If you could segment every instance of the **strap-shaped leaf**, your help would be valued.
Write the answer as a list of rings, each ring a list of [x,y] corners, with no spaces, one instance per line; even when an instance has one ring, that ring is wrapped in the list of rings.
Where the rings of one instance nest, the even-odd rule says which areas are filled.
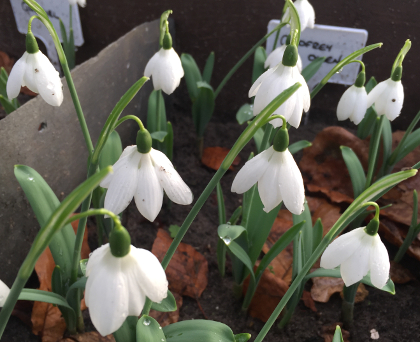
[[[118,160],[122,153],[122,144],[121,139],[117,131],[114,130],[109,136],[104,146],[101,154],[99,160],[99,165],[100,169],[110,166],[114,165]]]
[[[116,331],[113,334],[114,337],[116,342],[136,342],[136,328],[138,320],[138,316],[128,316],[121,327]]]
[[[267,54],[265,48],[261,46],[255,50],[254,55],[253,67],[252,76],[252,83],[254,83],[265,71],[266,70],[264,66],[265,62],[267,58]]]
[[[167,297],[163,299],[160,303],[153,302],[151,308],[151,309],[162,312],[172,312],[176,310],[177,308],[176,302],[175,298],[172,293],[168,289],[167,296]]]
[[[213,114],[215,106],[215,101],[214,92],[211,86],[205,82],[197,82],[196,86],[199,90],[198,95],[192,106],[192,111],[193,121],[195,125],[196,131],[198,137],[203,137],[205,129]]]
[[[214,52],[212,51],[207,59],[203,72],[203,81],[207,82],[209,84],[211,83],[211,79],[213,71],[214,66],[215,56]]]
[[[353,188],[354,198],[358,196],[363,192],[366,181],[366,177],[362,166],[358,157],[351,148],[345,146],[341,146],[341,152],[346,165],[349,172]]]
[[[340,326],[337,325],[336,328],[333,338],[332,342],[344,342],[342,335]]]
[[[236,114],[236,118],[239,124],[241,125],[246,122],[253,119],[254,115],[253,114],[253,105],[247,103],[247,104],[242,105],[239,109]]]
[[[24,300],[44,302],[65,307],[70,310],[74,312],[72,308],[70,307],[65,298],[55,293],[51,292],[34,289],[23,289],[20,295],[19,296],[19,300]]]
[[[173,155],[173,141],[174,137],[173,128],[171,122],[168,121],[167,123],[166,132],[167,130],[167,135],[164,142],[165,144],[165,152],[168,159],[172,161]]]
[[[8,75],[4,67],[0,67],[0,96],[1,94],[4,98],[8,98],[7,95],[7,87]]]
[[[153,90],[150,95],[148,100],[147,123],[147,129],[152,133],[158,131],[166,131],[166,121],[167,123],[166,115],[166,111],[164,99],[161,91],[157,90]],[[158,116],[160,116],[160,125],[158,128]]]
[[[369,107],[371,108],[368,108],[364,117],[360,123],[359,123],[357,131],[357,136],[361,139],[363,140],[367,138],[373,131],[374,122],[375,122],[377,116],[376,111],[372,108],[374,107]],[[365,86],[367,93],[369,93],[377,84],[377,80],[373,77],[372,76]]]
[[[235,342],[235,338],[231,329],[225,324],[209,320],[191,320],[179,322],[163,327],[163,331],[166,337],[167,342]]]
[[[197,86],[197,82],[203,81],[200,71],[194,59],[191,55],[183,53],[181,56],[181,60],[182,66],[184,70],[184,75],[190,97],[193,102],[198,98],[199,90]]]
[[[164,333],[161,327],[157,321],[153,318],[144,314],[138,321],[136,327],[136,342],[166,342],[166,338]]]
[[[297,215],[293,214],[293,221],[294,225],[299,223],[305,221],[302,227],[301,233],[302,245],[303,243],[302,251],[303,255],[302,256],[302,265],[308,260],[312,253],[313,243],[313,233],[312,220],[310,210],[305,198],[304,209],[301,215]],[[293,260],[297,260],[299,258],[294,257]],[[297,241],[297,237],[296,235],[295,241]],[[295,247],[294,243],[294,251],[296,251]],[[294,271],[296,270],[294,266]],[[293,265],[295,266],[295,262]]]
[[[420,128],[410,134],[406,139],[403,146],[401,147],[398,155],[397,155],[395,163],[396,163],[401,160],[406,156],[418,146],[420,145]]]
[[[303,140],[290,144],[288,148],[291,154],[294,154],[305,148],[312,146],[312,143],[308,141],[304,140]]]
[[[167,137],[167,132],[165,131],[158,131],[151,133],[151,135],[152,139],[156,140],[160,142],[164,142],[166,135]]]
[[[0,95],[0,102],[4,109],[5,109],[7,115],[8,114],[9,114],[15,110],[16,110],[16,108],[14,104],[12,102],[2,95]]]
[[[302,73],[301,73],[307,83],[314,75],[315,75],[322,65],[326,58],[327,57],[319,57],[314,60],[302,70]]]
[[[315,250],[321,241],[323,237],[323,226],[321,220],[321,218],[318,218],[314,225],[313,230],[313,250]]]

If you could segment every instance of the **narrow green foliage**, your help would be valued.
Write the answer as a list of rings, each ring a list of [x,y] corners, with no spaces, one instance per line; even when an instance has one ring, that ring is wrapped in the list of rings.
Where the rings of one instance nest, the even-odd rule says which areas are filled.
[[[158,322],[153,318],[146,315],[142,315],[138,321],[136,327],[136,342],[166,342],[166,338],[164,333]]]
[[[239,109],[236,114],[236,118],[239,124],[241,125],[246,122],[253,119],[254,118],[253,111],[253,105],[249,104],[243,104]]]
[[[214,66],[215,56],[214,52],[211,52],[207,60],[204,68],[202,77],[204,82],[210,84]]]
[[[181,60],[182,66],[184,70],[184,76],[187,86],[188,91],[191,99],[194,102],[197,98],[199,94],[199,90],[196,83],[203,81],[200,71],[194,59],[191,55],[183,53],[181,56]]]
[[[177,234],[180,228],[180,226],[176,225],[170,225],[169,230],[171,238],[174,238]]]
[[[372,135],[375,119],[376,121],[377,116],[376,112],[373,107],[369,107],[371,108],[368,108],[364,117],[362,120],[359,124],[357,130],[357,135],[360,139],[365,140],[371,133]],[[367,83],[365,87],[368,94],[377,84],[377,80],[373,77],[371,77],[369,81]]]
[[[327,57],[319,57],[314,60],[302,70],[302,73],[301,73],[307,83],[314,75],[315,75],[322,65],[326,58]]]
[[[353,188],[353,197],[355,198],[360,195],[363,191],[366,183],[366,177],[362,166],[360,161],[357,156],[351,148],[345,146],[341,146],[340,149],[350,175],[351,180]]]
[[[225,324],[209,320],[190,320],[174,323],[166,326],[162,329],[167,342],[198,342],[196,341],[205,342],[236,342],[235,337],[231,329]]]
[[[197,82],[197,88],[199,89],[197,99],[193,103],[192,108],[192,112],[193,120],[195,127],[197,135],[200,138],[204,136],[205,129],[213,114],[215,106],[215,98],[213,89],[208,83],[204,82]]]
[[[177,307],[175,298],[172,293],[168,289],[167,296],[167,297],[163,299],[160,303],[157,303],[153,302],[152,305],[151,309],[162,312],[172,312],[178,309],[177,308]]]
[[[252,75],[252,83],[254,83],[258,78],[260,76],[267,70],[264,66],[266,59],[267,59],[267,55],[266,51],[264,47],[261,46],[256,49],[254,53],[254,57]]]

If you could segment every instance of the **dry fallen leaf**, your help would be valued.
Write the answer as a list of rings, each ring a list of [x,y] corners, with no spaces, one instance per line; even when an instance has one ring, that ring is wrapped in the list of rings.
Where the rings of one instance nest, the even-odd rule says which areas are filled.
[[[329,301],[330,297],[335,293],[340,293],[342,298],[342,292],[344,285],[344,281],[340,278],[326,277],[313,277],[313,284],[310,292],[313,300],[319,302],[325,303]],[[355,302],[358,303],[362,301],[366,298],[369,293],[364,284],[360,282],[356,295]]]
[[[302,300],[305,306],[311,309],[312,311],[317,312],[317,311],[314,300],[313,299],[310,292],[305,290],[303,291]]]
[[[320,335],[324,338],[324,342],[332,342],[335,332],[337,325],[340,326],[344,342],[350,342],[350,334],[346,329],[345,331],[342,327],[343,324],[340,322],[336,322],[338,323],[335,323],[323,326]]]
[[[201,296],[202,293],[207,286],[208,281],[207,277],[208,271],[208,265],[207,261],[203,255],[197,251],[190,245],[181,242],[166,270],[166,273],[169,284],[169,289],[174,292],[191,297],[195,299]],[[152,252],[161,262],[172,241],[172,239],[168,233],[162,229],[159,229],[152,248]]]
[[[42,336],[42,342],[55,342],[62,337],[66,329],[66,325],[59,309],[51,304],[42,302],[34,302],[31,319],[33,324],[32,328],[33,334]],[[36,264],[35,268],[40,284],[39,290],[52,291],[51,284],[51,279],[53,271],[55,267],[55,263],[49,248],[47,248],[41,255]],[[90,249],[87,242],[88,235],[87,228],[85,231],[82,247],[81,255],[82,259],[88,258],[90,253]],[[72,223],[72,226],[75,232],[77,231],[78,219]],[[86,308],[83,299],[81,305],[82,310]]]
[[[153,310],[151,310],[149,315],[155,319],[156,319],[159,324],[163,327],[168,325],[174,323],[178,322],[179,318],[179,311],[183,303],[183,297],[178,294],[174,292],[173,294],[175,298],[177,306],[177,310],[172,312],[161,312]]]
[[[0,67],[4,67],[4,68],[9,75],[10,73],[14,63],[14,59],[11,59],[8,54],[2,51],[0,51]]]
[[[102,336],[97,332],[87,332],[85,333],[84,333],[65,338],[59,340],[58,342],[115,342],[113,335],[109,335],[104,337]]]
[[[404,268],[401,264],[391,261],[390,276],[392,280],[394,283],[403,284],[415,279],[415,278],[408,269]]]
[[[218,170],[224,159],[229,152],[230,150],[226,148],[222,147],[209,147],[204,149],[201,162],[206,166],[214,170]],[[238,155],[234,160],[232,164],[229,168],[230,170],[234,170],[233,166],[235,166],[239,165],[240,161],[240,157]]]

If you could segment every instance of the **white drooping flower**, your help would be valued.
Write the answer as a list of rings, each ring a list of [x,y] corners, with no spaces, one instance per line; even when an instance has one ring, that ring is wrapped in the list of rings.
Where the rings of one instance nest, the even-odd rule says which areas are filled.
[[[19,94],[22,86],[26,86],[32,91],[40,94],[43,99],[49,104],[53,106],[60,106],[63,100],[62,82],[57,71],[46,56],[40,51],[33,53],[25,52],[21,58],[16,62],[9,76],[7,84],[7,95],[9,99],[15,99]]]
[[[304,186],[301,173],[291,153],[287,149],[283,152],[279,152],[274,150],[273,146],[272,146],[247,162],[237,174],[232,184],[231,191],[240,194],[244,193],[250,189],[254,184],[258,182],[258,190],[261,200],[264,205],[264,211],[268,212],[275,208],[282,201],[288,210],[294,214],[299,215],[304,211]]]
[[[385,115],[391,122],[395,119],[400,115],[403,104],[404,98],[404,92],[401,80],[395,81],[390,78],[385,81],[381,82],[374,87],[369,93],[367,97],[367,109],[373,104],[375,104],[375,109],[378,115]]]
[[[102,180],[100,186],[104,188],[108,188],[105,199],[104,208],[118,214],[122,212],[129,204],[134,196],[134,198],[138,209],[144,217],[153,222],[162,207],[163,195],[164,189],[170,200],[178,204],[188,205],[192,203],[193,195],[191,191],[181,178],[166,155],[159,151],[152,148],[149,153],[139,153],[136,145],[126,147],[125,149],[117,162],[113,166],[114,173],[109,175]]]
[[[82,7],[85,7],[86,5],[86,0],[69,0],[69,4],[71,5],[75,5],[77,4]]]
[[[273,68],[282,62],[283,56],[287,45],[283,45],[279,47],[278,47],[271,52],[268,56],[264,64],[265,69],[266,68]],[[302,61],[300,55],[298,55],[298,59],[296,65],[300,73],[302,70]]]
[[[140,316],[147,295],[153,302],[160,302],[167,296],[168,284],[165,273],[158,259],[149,251],[131,246],[129,253],[123,257],[116,257],[112,255],[109,243],[95,250],[90,257],[86,269],[87,280],[85,294],[86,305],[89,309],[90,316],[95,327],[101,335],[105,336],[118,330],[128,316]]]
[[[297,0],[294,2],[294,6],[295,6],[299,16],[301,27],[301,31],[304,31],[307,27],[310,28],[314,28],[315,20],[315,12],[313,6],[306,0]],[[290,20],[290,12],[289,14],[290,9],[288,7],[282,19],[282,22],[286,22]]]
[[[296,65],[292,67],[286,66],[281,63],[275,67],[268,70],[257,79],[252,86],[249,92],[249,97],[255,96],[253,113],[256,117],[272,100],[285,90],[293,85],[298,81],[301,85],[298,90],[279,107],[275,110],[273,114],[283,115],[286,119],[293,127],[298,128],[300,124],[303,110],[307,112],[310,106],[310,93],[306,81],[300,73]],[[282,125],[282,119],[275,119],[270,121],[273,126],[278,127]]]
[[[174,92],[175,89],[179,86],[181,78],[184,76],[184,71],[182,67],[181,61],[178,55],[173,48],[167,49],[161,48],[149,61],[146,66],[144,73],[144,75],[148,77],[152,76],[153,85],[155,90],[161,89],[168,95]]]
[[[367,106],[367,98],[368,96],[365,87],[358,87],[353,85],[347,89],[342,96],[338,104],[337,111],[337,117],[339,121],[342,121],[348,119],[357,125],[362,121],[366,112]]]
[[[0,307],[3,307],[10,292],[10,288],[2,281],[0,279]]]
[[[327,269],[332,269],[340,265],[341,276],[346,286],[349,286],[359,281],[370,271],[370,276],[372,284],[378,288],[382,288],[387,283],[389,276],[390,265],[388,253],[378,234],[372,235],[367,234],[364,227],[355,229],[350,232],[340,236],[330,244],[324,252],[321,258],[321,267]]]

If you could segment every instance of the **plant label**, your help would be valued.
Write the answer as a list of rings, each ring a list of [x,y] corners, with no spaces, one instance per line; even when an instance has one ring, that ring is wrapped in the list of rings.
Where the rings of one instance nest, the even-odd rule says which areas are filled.
[[[325,61],[316,74],[312,77],[308,83],[309,88],[311,89],[322,80],[333,67],[344,58],[358,49],[365,47],[368,35],[367,31],[363,29],[359,29],[322,25],[315,25],[314,29],[306,28],[301,34],[298,50],[302,61],[303,69],[318,57],[326,57]],[[330,78],[329,82],[347,85],[352,85],[356,80],[360,67],[359,63],[352,63],[345,66],[341,71]],[[288,25],[281,29],[277,45],[277,47],[285,44],[287,36],[290,31],[290,26]],[[273,50],[273,46],[276,35],[274,32],[267,40],[266,47],[267,55]],[[268,32],[272,31],[279,23],[279,20],[271,20],[268,25]],[[357,59],[362,60],[360,55]]]
[[[70,6],[68,1],[62,0],[36,0],[44,9],[48,15],[61,41],[62,41],[59,19],[61,19],[66,29],[67,35],[69,35],[69,22]],[[36,19],[32,21],[32,33],[45,44],[49,58],[58,71],[60,69],[60,64],[53,40],[47,29],[39,20]],[[19,32],[25,34],[27,33],[28,24],[29,18],[37,14],[25,3],[21,0],[10,0]],[[72,22],[75,46],[81,46],[84,42],[79,14],[78,8],[77,4],[72,6]]]

